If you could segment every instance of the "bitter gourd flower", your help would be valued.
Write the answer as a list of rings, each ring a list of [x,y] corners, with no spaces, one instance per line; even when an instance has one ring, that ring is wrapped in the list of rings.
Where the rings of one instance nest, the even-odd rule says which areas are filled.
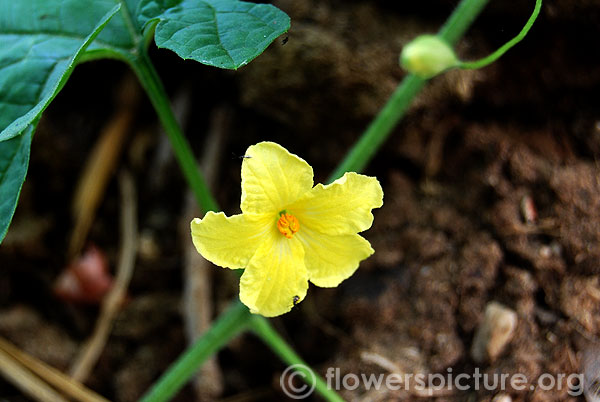
[[[306,296],[309,281],[319,287],[335,287],[354,273],[360,262],[374,253],[370,243],[358,234],[371,227],[373,220],[372,209],[383,205],[383,191],[377,179],[356,173],[346,173],[343,177],[328,185],[319,184],[313,187],[313,169],[307,162],[275,143],[261,142],[248,148],[242,163],[241,177],[242,181],[241,213],[228,217],[223,213],[208,212],[203,219],[196,218],[191,223],[192,240],[199,253],[208,260],[219,266],[233,269],[246,268],[240,280],[240,300],[254,313],[269,317],[285,314]]]

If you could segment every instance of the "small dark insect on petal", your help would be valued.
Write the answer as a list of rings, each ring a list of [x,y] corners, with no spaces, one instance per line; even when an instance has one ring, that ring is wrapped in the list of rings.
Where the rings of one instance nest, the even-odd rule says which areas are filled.
[[[293,304],[294,306],[298,303],[300,298],[298,297],[300,296],[294,296],[293,299]]]
[[[287,36],[283,39],[282,40],[281,44],[284,45],[288,42],[289,38],[289,36]]]
[[[232,159],[249,159],[252,157],[248,155],[237,155],[236,153],[232,152]]]

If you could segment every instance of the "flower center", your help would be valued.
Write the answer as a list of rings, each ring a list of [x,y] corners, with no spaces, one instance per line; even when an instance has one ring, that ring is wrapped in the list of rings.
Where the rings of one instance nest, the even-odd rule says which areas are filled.
[[[293,215],[284,210],[279,213],[280,217],[277,223],[277,227],[280,232],[287,238],[292,238],[293,234],[299,231],[300,226],[297,218]]]

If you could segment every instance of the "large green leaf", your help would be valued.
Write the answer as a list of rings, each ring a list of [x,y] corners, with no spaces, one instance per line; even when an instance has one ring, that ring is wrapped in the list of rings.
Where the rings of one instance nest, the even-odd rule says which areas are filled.
[[[4,238],[15,210],[22,185],[25,179],[29,161],[31,140],[35,128],[35,124],[30,124],[23,134],[6,141],[0,142],[0,241]]]
[[[156,44],[177,51],[180,56],[218,67],[234,69],[244,65],[257,56],[278,36],[289,28],[289,17],[274,7],[232,0],[162,0],[158,1],[132,0],[0,0],[0,169],[0,243],[12,217],[26,171],[33,125],[63,86],[78,62],[107,57],[122,59],[134,66],[146,43],[141,29],[148,23],[156,24]],[[29,137],[18,138],[25,132]]]
[[[50,1],[46,0],[28,1],[0,0],[0,78],[0,142],[20,134],[38,117],[60,90],[73,70],[77,59],[109,20],[119,9],[120,5],[104,8],[91,27],[88,21],[77,21],[73,15],[63,14],[64,11],[73,12],[72,6],[84,2],[76,1]],[[64,29],[70,26],[78,26],[77,30]],[[76,20],[69,24],[68,17]]]
[[[220,68],[236,69],[246,64],[263,52],[266,47],[276,38],[289,29],[290,21],[287,15],[272,5],[251,3],[234,0],[155,0],[141,0],[138,11],[138,22],[141,27],[150,22],[158,22],[155,29],[155,39],[157,46],[167,48],[176,52],[181,58],[193,60]]]
[[[66,29],[65,17],[61,17],[61,5],[73,5],[77,2],[39,0],[37,1],[12,1],[0,0],[0,97],[0,243],[4,237],[14,213],[20,192],[27,170],[32,136],[41,113],[60,90],[71,73],[78,59],[114,14],[119,10],[120,6],[112,3],[112,7],[103,10],[92,26],[84,22],[71,24],[85,30],[85,34]]]

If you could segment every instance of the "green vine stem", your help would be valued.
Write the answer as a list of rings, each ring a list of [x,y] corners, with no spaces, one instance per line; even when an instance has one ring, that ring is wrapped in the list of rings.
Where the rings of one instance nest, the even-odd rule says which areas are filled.
[[[409,73],[403,80],[382,109],[343,160],[329,177],[329,181],[333,181],[349,171],[359,172],[363,170],[403,116],[414,98],[425,85],[426,80]],[[452,46],[460,39],[486,5],[489,0],[462,0],[438,33],[438,35]]]
[[[200,207],[205,212],[212,211],[219,212],[219,207],[198,167],[194,156],[189,144],[176,120],[171,108],[167,94],[157,73],[145,50],[142,50],[137,57],[128,61],[135,72],[149,97],[156,111],[170,141],[174,152],[181,169]]]
[[[304,380],[309,386],[314,388],[320,395],[328,401],[335,402],[343,402],[343,399],[318,376],[314,372],[295,352],[281,337],[272,327],[264,317],[255,315],[250,321],[250,329],[266,343],[270,346],[273,351],[279,356],[282,361],[294,367],[294,369],[302,374]]]
[[[478,69],[486,66],[492,63],[502,56],[507,51],[523,39],[528,33],[539,14],[543,0],[537,0],[532,14],[519,34],[491,54],[479,60],[465,62],[461,62],[458,67],[464,69]]]
[[[187,350],[183,353],[175,363],[170,367],[141,400],[145,402],[167,401],[184,385],[188,382],[191,376],[195,374],[199,367],[205,360],[211,356],[238,334],[247,329],[252,317],[247,308],[241,302],[237,301],[232,307],[221,315],[213,324],[209,330],[205,333]]]
[[[332,182],[350,171],[361,172],[384,142],[410,105],[413,99],[425,85],[426,81],[412,74],[405,77],[386,104],[369,126],[365,132],[330,176],[328,181]]]
[[[461,39],[472,24],[490,0],[462,0],[457,6],[453,12],[438,32],[438,36],[453,46]]]

